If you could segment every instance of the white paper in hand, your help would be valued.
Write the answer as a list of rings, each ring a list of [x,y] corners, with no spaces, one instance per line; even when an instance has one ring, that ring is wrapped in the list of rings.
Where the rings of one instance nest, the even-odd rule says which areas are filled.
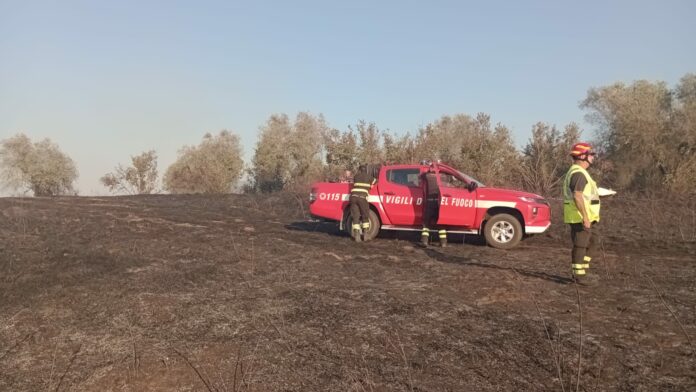
[[[605,188],[599,187],[598,190],[598,194],[600,197],[611,196],[616,194],[617,192],[613,190]]]

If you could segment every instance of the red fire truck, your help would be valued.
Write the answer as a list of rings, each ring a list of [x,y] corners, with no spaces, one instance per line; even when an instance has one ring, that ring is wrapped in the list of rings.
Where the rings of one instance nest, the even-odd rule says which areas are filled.
[[[490,246],[502,249],[509,249],[517,245],[523,237],[544,232],[550,227],[550,205],[542,196],[520,191],[488,187],[469,176],[447,165],[437,164],[441,199],[438,223],[452,233],[482,235]],[[375,170],[377,181],[367,198],[370,205],[370,229],[364,236],[366,240],[374,239],[381,230],[421,231],[424,198],[423,174],[428,170],[429,165],[401,164],[382,166]],[[349,199],[351,183],[339,183],[321,182],[313,184],[310,195],[310,213],[314,218],[339,222],[341,230],[348,230],[350,226]]]

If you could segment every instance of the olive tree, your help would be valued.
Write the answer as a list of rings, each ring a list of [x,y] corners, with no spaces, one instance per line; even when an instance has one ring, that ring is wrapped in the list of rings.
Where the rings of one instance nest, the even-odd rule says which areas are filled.
[[[514,167],[519,159],[519,155],[513,143],[509,129],[502,124],[492,125],[488,114],[480,113],[475,118],[465,114],[459,114],[452,116],[445,116],[419,129],[418,133],[415,138],[415,155],[423,159],[438,159],[450,164],[476,177],[486,183],[494,185],[520,185]]]
[[[260,192],[270,192],[289,189],[300,190],[307,187],[311,182],[320,178],[324,169],[324,165],[322,157],[324,151],[324,141],[329,130],[322,115],[315,116],[301,111],[292,122],[286,114],[276,114],[271,116],[261,129],[249,173],[253,189]]]
[[[358,135],[358,147],[356,153],[356,157],[359,164],[377,164],[384,161],[384,153],[381,140],[383,134],[374,122],[367,123],[366,121],[360,119],[353,130],[353,127],[349,127],[349,131]]]
[[[62,152],[57,145],[47,139],[37,142],[32,142],[30,138],[23,134],[19,134],[13,137],[0,141],[0,175],[4,183],[4,187],[25,192],[32,192],[34,196],[54,196],[70,194],[74,193],[73,183],[78,178],[78,172],[72,159]]]
[[[163,180],[165,189],[171,193],[177,194],[198,193],[210,194],[227,193],[231,192],[241,176],[243,167],[242,152],[238,136],[227,131],[221,131],[218,135],[214,136],[209,133],[205,135],[201,143],[197,146],[192,147],[188,146],[182,148],[176,161],[168,167]]]
[[[140,194],[149,194],[154,192],[157,186],[158,171],[157,170],[157,156],[155,152],[151,150],[140,154],[136,156],[131,156],[131,166],[125,167],[119,164],[114,171],[106,174],[100,180],[104,186],[114,193]]]
[[[358,144],[356,136],[351,130],[344,132],[334,129],[330,129],[326,134],[324,138],[324,148],[326,152],[326,166],[325,171],[326,177],[332,178],[336,178],[346,170],[350,170],[354,172],[357,168],[359,164],[358,157]]]
[[[696,192],[696,74],[687,74],[680,81],[674,92],[675,101],[674,108],[673,125],[675,129],[676,136],[675,137],[676,145],[674,149],[676,152],[674,158],[676,162],[673,175],[667,179],[669,185],[672,190],[681,193],[692,193]]]
[[[415,139],[408,133],[401,136],[396,136],[389,133],[383,133],[383,145],[385,161],[391,163],[417,163],[419,159],[416,152],[417,148]]]
[[[587,97],[580,106],[591,111],[586,118],[592,123],[598,125],[598,144],[606,153],[605,158],[614,161],[615,172],[613,178],[618,187],[639,189],[661,184],[667,151],[662,148],[665,143],[664,139],[670,132],[669,120],[671,111],[671,99],[669,90],[664,82],[655,83],[644,81],[639,81],[627,86],[622,83],[616,83],[610,86],[590,89]]]
[[[581,107],[588,110],[587,119],[597,126],[597,137],[600,145],[606,153],[605,159],[612,164],[611,178],[618,187],[636,190],[641,190],[659,187],[678,192],[688,192],[696,188],[696,98],[696,75],[686,74],[675,89],[671,89],[663,82],[637,81],[631,84],[617,83],[608,86],[590,89]]]

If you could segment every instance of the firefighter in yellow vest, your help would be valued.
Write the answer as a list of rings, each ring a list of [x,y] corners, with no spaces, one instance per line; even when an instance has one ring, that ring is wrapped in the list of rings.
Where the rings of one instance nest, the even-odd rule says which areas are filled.
[[[355,242],[359,242],[363,240],[364,233],[370,229],[369,212],[369,203],[367,199],[370,191],[376,180],[372,174],[368,173],[368,169],[366,165],[361,165],[354,179],[349,200],[352,224],[351,231],[351,235]]]
[[[598,188],[595,182],[587,171],[588,167],[594,162],[595,153],[589,143],[576,143],[572,148],[570,154],[573,160],[573,164],[565,176],[563,184],[564,212],[564,222],[570,225],[573,246],[572,251],[572,273],[576,282],[585,284],[595,282],[587,274],[596,251],[599,240],[598,233],[592,228],[600,219],[600,202]]]

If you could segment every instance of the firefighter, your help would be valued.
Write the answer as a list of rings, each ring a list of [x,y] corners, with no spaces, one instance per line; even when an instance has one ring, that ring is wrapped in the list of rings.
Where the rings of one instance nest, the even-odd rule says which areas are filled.
[[[427,247],[430,239],[431,229],[438,231],[439,242],[441,247],[447,247],[447,233],[445,229],[438,226],[437,222],[439,218],[439,210],[441,199],[440,189],[438,183],[439,172],[435,163],[425,161],[421,163],[429,164],[428,170],[424,175],[424,180],[425,190],[424,188],[425,201],[423,205],[423,223],[421,235],[421,242],[422,246]]]
[[[594,226],[600,221],[600,203],[597,185],[586,170],[594,161],[596,155],[589,143],[575,143],[570,153],[573,163],[565,176],[563,186],[564,208],[564,222],[570,225],[572,246],[571,256],[572,260],[572,274],[575,281],[579,283],[588,284],[595,283],[595,280],[587,275],[591,260],[596,254],[599,237]]]
[[[350,208],[352,225],[351,228],[351,237],[357,242],[364,240],[364,233],[370,229],[369,214],[369,204],[367,198],[372,187],[376,181],[375,177],[367,171],[367,165],[361,165],[354,177],[350,197]]]

